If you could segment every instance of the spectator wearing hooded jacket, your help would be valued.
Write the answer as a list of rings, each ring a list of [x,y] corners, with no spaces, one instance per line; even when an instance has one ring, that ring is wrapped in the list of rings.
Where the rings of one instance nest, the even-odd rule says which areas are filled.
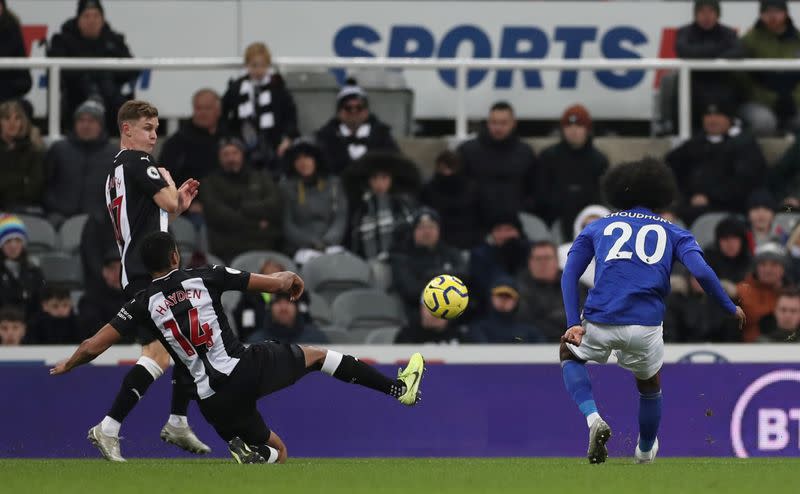
[[[441,239],[441,218],[437,212],[427,207],[421,207],[414,216],[411,237],[392,253],[391,258],[392,277],[394,290],[399,294],[405,304],[409,319],[413,316],[419,305],[420,295],[428,282],[436,276],[444,273],[451,274],[463,280],[467,270],[466,262],[460,251],[445,244]]]
[[[506,102],[498,102],[491,107],[486,125],[475,138],[461,144],[457,150],[464,166],[465,174],[479,185],[479,204],[484,231],[491,226],[491,220],[499,214],[514,213],[533,209],[539,163],[532,148],[521,140],[516,131],[517,124],[513,108]]]
[[[798,103],[800,103],[800,73],[793,71],[769,71],[748,73],[744,79],[747,102],[740,108],[740,112],[755,134],[761,136],[774,134],[778,130],[797,130],[798,114]],[[746,58],[787,59],[796,59],[800,50],[800,35],[788,13],[788,0],[761,0],[759,6],[759,17],[755,24],[742,38]]]
[[[339,92],[336,99],[336,115],[315,133],[317,142],[320,146],[329,166],[331,173],[339,175],[354,162],[358,160],[369,152],[380,151],[398,152],[399,148],[391,134],[391,130],[389,126],[381,121],[370,111],[367,93],[357,85],[355,80],[349,79]]]
[[[28,240],[27,231],[24,224],[17,216],[3,213],[0,217],[0,306],[11,305],[23,308],[28,319],[39,311],[42,291],[45,283],[43,275],[40,269],[31,263],[27,255],[26,246]]]
[[[703,131],[667,154],[666,162],[673,169],[681,195],[680,216],[688,225],[704,212],[719,211],[744,213],[743,205],[750,194],[765,182],[766,162],[759,146],[754,137],[736,124],[731,106],[725,103],[711,103],[704,110]]]
[[[31,139],[32,128],[31,123],[22,105],[16,101],[8,101],[0,104],[0,173],[0,210],[41,212],[41,205],[43,186],[43,153],[37,149]]]
[[[7,8],[6,0],[0,0],[0,58],[11,57],[25,57],[26,55],[20,22],[16,15]],[[0,102],[22,98],[31,89],[32,81],[29,69],[2,69],[0,73]]]
[[[340,178],[330,175],[320,149],[310,141],[298,141],[285,153],[286,175],[280,185],[283,194],[285,208],[283,225],[287,252],[293,254],[303,249],[322,252],[329,248],[343,246],[348,217],[348,208],[347,199]]]
[[[275,179],[281,172],[281,159],[293,139],[299,136],[295,102],[283,79],[272,66],[272,54],[264,43],[256,42],[251,44],[245,49],[244,62],[248,73],[230,82],[222,100],[222,112],[226,129],[245,143],[248,159],[253,166],[260,169],[268,169]]]
[[[694,0],[694,18],[692,23],[681,27],[677,33],[675,41],[675,52],[680,59],[730,59],[741,58],[744,52],[736,30],[720,23],[721,8],[719,0]],[[723,100],[735,105],[738,100],[736,85],[730,83],[731,74],[719,71],[692,71],[691,82],[692,108],[702,109],[710,102]],[[698,127],[702,117],[695,111],[692,119],[694,127]]]
[[[573,239],[572,225],[577,214],[586,206],[600,202],[600,178],[609,167],[608,158],[592,144],[592,119],[587,109],[581,105],[573,105],[566,109],[561,118],[561,139],[558,143],[543,150],[540,154],[540,170],[538,200],[540,204],[536,211],[549,223],[559,219],[564,239]]]
[[[105,121],[104,109],[100,103],[89,99],[75,111],[73,131],[64,139],[57,142],[50,147],[45,158],[46,181],[44,197],[44,204],[50,220],[55,224],[59,224],[65,219],[78,214],[83,214],[105,207],[105,181],[113,166],[113,159],[119,150],[109,142],[108,136],[104,129]]]
[[[309,343],[327,343],[329,338],[315,324],[303,316],[298,306],[298,302],[291,300],[290,295],[285,293],[271,294],[264,329],[254,331],[248,338],[248,343],[256,343],[268,340],[274,340],[284,343],[300,344]]]
[[[423,344],[427,343],[442,344],[456,344],[469,341],[467,332],[468,328],[452,320],[437,318],[418,300],[415,309],[409,314],[408,322],[397,335],[394,342],[398,344]]]
[[[480,343],[507,344],[514,343],[538,343],[544,341],[542,334],[531,323],[521,321],[518,314],[519,298],[519,293],[512,279],[506,276],[501,276],[492,283],[489,294],[488,308],[485,316],[469,325],[469,338],[472,343]]]
[[[611,213],[609,209],[601,205],[594,204],[587,206],[578,213],[573,223],[573,232],[572,239],[576,238],[585,227],[590,223]],[[595,261],[593,258],[584,273],[580,278],[581,285],[587,288],[594,287]],[[565,267],[568,253],[574,242],[570,241],[562,244],[558,247],[558,257],[559,267],[562,271]]]
[[[78,0],[76,17],[67,20],[61,27],[61,31],[52,37],[47,53],[47,57],[102,58],[132,58],[131,53],[122,34],[112,30],[105,17],[105,12],[100,0]],[[119,71],[74,70],[61,72],[62,90],[62,128],[67,129],[76,110],[86,99],[94,99],[102,103],[106,110],[105,128],[110,135],[118,135],[117,114],[123,103],[133,97],[133,87],[139,74],[139,70]]]
[[[735,295],[735,285],[743,280],[750,270],[752,259],[749,246],[747,227],[743,221],[735,216],[730,216],[719,222],[715,228],[715,238],[713,246],[705,246],[704,254],[708,263],[714,270],[729,295]]]

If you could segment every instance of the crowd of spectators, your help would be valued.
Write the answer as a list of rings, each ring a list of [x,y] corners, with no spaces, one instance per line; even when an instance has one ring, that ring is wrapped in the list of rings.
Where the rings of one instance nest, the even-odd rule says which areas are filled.
[[[578,103],[563,110],[557,143],[537,153],[519,136],[514,108],[503,100],[491,106],[479,134],[436,157],[433,177],[423,183],[417,165],[403,156],[388,127],[371,111],[369,94],[351,79],[337,93],[334,116],[311,136],[299,136],[295,102],[263,43],[253,43],[245,50],[243,76],[231,80],[222,96],[210,87],[192,94],[192,118],[166,141],[157,160],[180,182],[191,176],[201,181],[200,195],[184,216],[208,238],[208,252],[227,263],[249,250],[279,251],[301,266],[322,255],[348,250],[391,274],[388,291],[399,299],[408,320],[395,341],[419,343],[529,343],[558,341],[567,324],[561,297],[561,274],[572,240],[588,223],[609,213],[599,192],[601,179],[612,164],[594,145],[591,111]],[[66,137],[45,149],[26,104],[17,99],[30,89],[23,71],[0,71],[0,88],[0,180],[0,340],[4,345],[26,343],[75,343],[111,318],[124,299],[119,284],[120,263],[105,205],[103,186],[117,149],[112,143],[116,108],[127,98],[135,73],[80,72],[63,79]],[[708,300],[696,280],[677,268],[665,318],[665,338],[672,341],[782,341],[793,338],[800,324],[800,296],[793,285],[800,280],[800,227],[785,232],[774,223],[780,207],[800,207],[800,140],[770,169],[754,136],[753,114],[780,107],[776,127],[792,121],[785,108],[795,91],[788,76],[748,75],[759,109],[745,112],[734,96],[739,87],[720,75],[699,73],[693,79],[698,125],[695,135],[663,157],[676,174],[681,198],[664,216],[688,226],[707,213],[726,213],[706,254],[731,297],[743,306],[749,321],[743,333],[736,330],[736,322]],[[775,44],[780,51],[798,36],[782,1],[761,1],[761,19],[742,40],[719,23],[719,3],[697,0],[694,23],[679,31],[678,55],[697,58],[765,55],[760,46]],[[83,296],[75,302],[66,288],[45,282],[46,276],[28,256],[26,227],[15,213],[41,216],[57,226],[74,215],[87,214],[80,251],[84,277]],[[326,342],[326,335],[310,317],[308,295],[296,302],[273,294],[247,294],[232,313],[241,340],[275,339],[299,342]],[[131,56],[122,36],[109,28],[100,0],[80,0],[77,13],[51,41],[48,53],[55,56]],[[468,312],[457,321],[436,320],[420,303],[420,293],[427,281],[441,272],[460,276],[471,289]],[[527,238],[519,213],[536,215],[557,232],[563,243]],[[0,39],[13,35],[20,25],[0,0]],[[581,279],[584,298],[593,283],[593,263]],[[287,268],[272,259],[259,268],[263,274]]]

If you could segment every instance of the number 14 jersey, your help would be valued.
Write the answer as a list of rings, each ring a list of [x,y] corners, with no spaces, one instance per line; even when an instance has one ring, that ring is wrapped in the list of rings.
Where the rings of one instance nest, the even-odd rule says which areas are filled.
[[[595,280],[594,288],[590,290],[583,309],[583,319],[602,324],[656,326],[662,324],[665,307],[665,299],[670,290],[670,276],[674,261],[682,262],[687,254],[694,251],[702,254],[702,250],[691,233],[671,223],[645,208],[635,208],[630,210],[613,213],[589,224],[576,238],[569,254],[593,255],[596,261]]]

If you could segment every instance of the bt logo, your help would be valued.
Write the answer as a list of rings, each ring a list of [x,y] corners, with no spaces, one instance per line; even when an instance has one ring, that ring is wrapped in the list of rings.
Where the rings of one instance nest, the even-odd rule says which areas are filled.
[[[758,412],[758,449],[761,451],[778,451],[783,450],[789,446],[790,438],[790,419],[798,422],[796,430],[798,431],[800,437],[800,408],[793,408],[788,410],[784,410],[779,408],[761,408]],[[800,440],[799,438],[797,447],[800,451]]]
[[[597,26],[555,26],[551,33],[532,25],[503,26],[497,44],[493,47],[493,37],[479,26],[466,24],[453,26],[438,42],[431,31],[423,25],[394,25],[384,37],[377,29],[365,24],[352,24],[344,26],[335,34],[333,42],[335,54],[342,57],[374,57],[384,55],[378,52],[378,43],[385,42],[386,57],[403,58],[455,58],[461,48],[468,49],[474,58],[543,59],[550,55],[555,58],[578,59],[583,56],[584,47],[591,44],[599,45],[599,54],[606,59],[621,59],[642,58],[635,48],[650,42],[644,32],[634,26],[614,26],[602,32]],[[620,90],[630,89],[641,83],[646,72],[639,70],[625,71],[595,71],[594,76],[598,82],[609,89]],[[576,89],[580,72],[567,70],[560,73],[558,83],[559,89]],[[529,89],[539,89],[544,86],[539,70],[523,70],[524,86]],[[494,76],[493,87],[506,90],[512,86],[512,70],[496,70]],[[475,69],[468,72],[468,87],[472,88],[484,81],[489,71]],[[449,87],[455,87],[456,79],[455,70],[443,69],[438,71],[440,79]]]

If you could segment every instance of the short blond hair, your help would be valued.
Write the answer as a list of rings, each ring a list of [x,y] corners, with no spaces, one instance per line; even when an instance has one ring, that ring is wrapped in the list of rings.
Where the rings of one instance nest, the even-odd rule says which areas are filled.
[[[18,138],[25,138],[29,137],[31,130],[31,122],[24,108],[20,102],[15,100],[11,100],[0,104],[0,119],[8,119],[15,114],[19,115],[22,121],[22,125],[20,129],[20,135],[16,136]]]
[[[271,57],[271,53],[268,47],[262,42],[254,42],[247,46],[245,50],[244,57],[244,63],[245,65],[249,64],[252,59],[257,56],[263,56],[266,60],[268,66],[272,64]]]
[[[141,118],[151,118],[158,117],[159,113],[157,108],[146,101],[138,100],[129,100],[124,103],[118,112],[117,121],[119,128],[121,129],[124,122],[137,121]]]

